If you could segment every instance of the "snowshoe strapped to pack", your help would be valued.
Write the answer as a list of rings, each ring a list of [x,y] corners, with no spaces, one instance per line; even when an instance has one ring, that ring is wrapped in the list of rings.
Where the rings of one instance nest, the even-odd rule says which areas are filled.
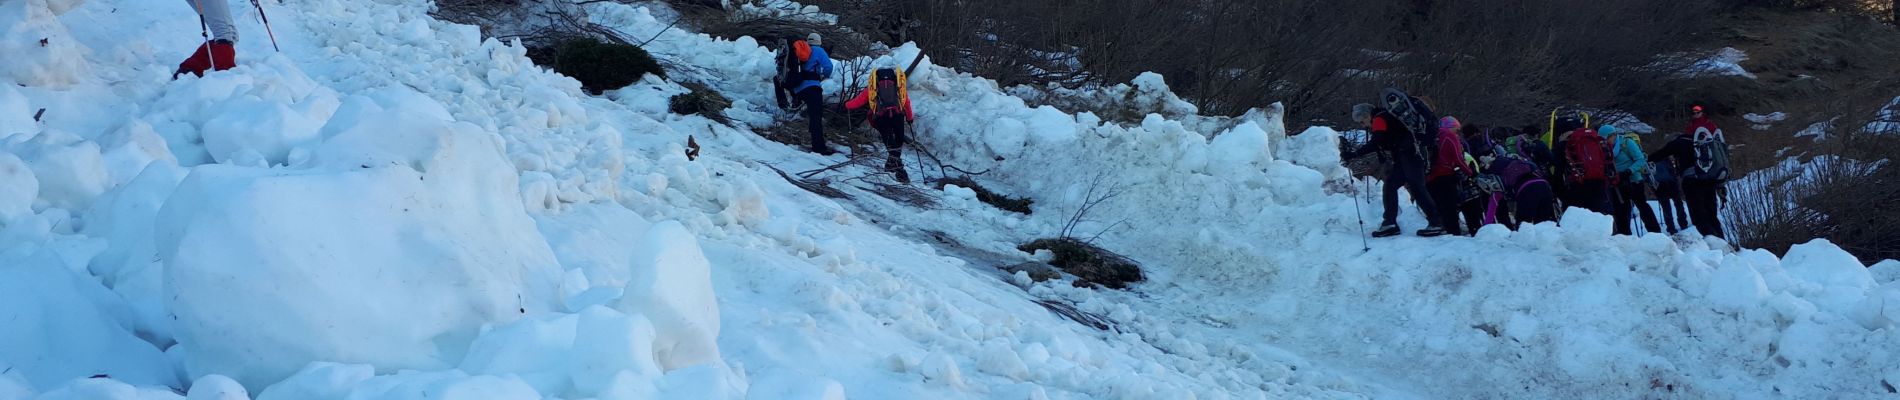
[[[1399,120],[1412,136],[1411,141],[1417,156],[1429,164],[1436,152],[1437,118],[1430,108],[1417,98],[1409,95],[1397,88],[1386,88],[1381,97],[1381,103],[1389,113]]]
[[[1719,128],[1712,132],[1705,128],[1698,128],[1693,136],[1694,141],[1695,165],[1683,168],[1682,177],[1691,179],[1725,181],[1729,178],[1728,150],[1722,134]]]

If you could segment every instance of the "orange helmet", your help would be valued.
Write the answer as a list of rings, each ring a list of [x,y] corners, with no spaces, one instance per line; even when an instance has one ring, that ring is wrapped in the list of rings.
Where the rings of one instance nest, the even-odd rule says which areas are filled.
[[[809,60],[812,52],[809,44],[803,40],[795,41],[793,46],[795,54],[800,62],[804,62]]]

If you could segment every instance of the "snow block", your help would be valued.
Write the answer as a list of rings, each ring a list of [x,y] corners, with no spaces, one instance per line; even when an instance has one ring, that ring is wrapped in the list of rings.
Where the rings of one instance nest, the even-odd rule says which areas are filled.
[[[579,316],[575,314],[552,314],[521,319],[484,332],[475,340],[459,368],[470,373],[478,374],[518,376],[542,393],[566,393],[571,384],[567,370],[574,343]]]
[[[132,384],[156,386],[178,386],[173,367],[159,350],[135,336],[126,325],[123,301],[96,282],[69,269],[49,250],[23,259],[0,259],[0,306],[0,356],[0,363],[21,374],[32,387],[54,388],[70,380],[105,374]]]
[[[1561,217],[1560,224],[1564,229],[1566,239],[1573,244],[1579,243],[1602,242],[1612,234],[1614,223],[1613,217],[1577,207],[1570,207]]]
[[[1817,239],[1808,243],[1792,246],[1782,260],[1782,266],[1789,275],[1799,280],[1819,285],[1823,288],[1818,298],[1811,298],[1817,305],[1830,310],[1846,310],[1861,300],[1867,290],[1876,286],[1872,275],[1857,258],[1824,239]]]
[[[1209,159],[1207,167],[1208,172],[1213,175],[1238,175],[1263,169],[1273,159],[1266,131],[1258,124],[1250,121],[1242,123],[1214,137],[1209,143]]]
[[[7,365],[4,361],[0,361],[0,375],[0,398],[9,399],[26,399],[33,398],[35,394],[30,383],[28,383],[26,378],[17,369]]]
[[[542,398],[535,390],[517,377],[505,377],[485,375],[473,376],[458,370],[446,370],[377,376],[361,382],[350,389],[347,399],[412,400],[490,400],[535,399]]]
[[[203,376],[194,381],[188,392],[185,400],[251,400],[247,390],[234,380],[222,375],[213,374]]]
[[[164,299],[175,317],[176,340],[190,349],[184,363],[194,375],[222,373],[255,390],[286,377],[313,360],[369,364],[383,371],[441,369],[456,365],[482,325],[512,321],[527,313],[556,310],[563,295],[559,290],[560,266],[522,207],[514,173],[502,156],[499,139],[470,125],[404,117],[393,113],[364,119],[317,148],[314,168],[295,170],[208,165],[195,168],[161,209],[155,227],[158,248],[165,265]]]
[[[628,315],[603,307],[593,307],[581,312],[574,338],[574,348],[571,371],[575,389],[581,393],[599,393],[610,387],[623,372],[630,372],[637,378],[648,380],[661,376],[661,367],[655,363],[655,344],[656,334],[654,325],[641,315]]]
[[[1290,136],[1276,149],[1278,158],[1294,164],[1319,171],[1329,180],[1348,179],[1351,172],[1343,166],[1339,149],[1340,133],[1330,128],[1316,126],[1308,129],[1297,135]]]
[[[23,140],[35,135],[40,128],[38,123],[31,118],[36,109],[31,108],[28,99],[11,85],[0,85],[0,143],[4,143],[17,136]]]
[[[61,89],[79,82],[81,76],[92,75],[84,54],[90,51],[76,39],[57,16],[78,3],[70,0],[16,0],[0,4],[0,26],[9,27],[0,31],[0,54],[6,55],[8,62],[0,62],[0,76],[22,85]],[[0,139],[10,133],[0,131]]]
[[[669,371],[695,365],[719,362],[719,353],[716,341],[720,329],[719,312],[711,281],[710,265],[693,234],[677,221],[667,221],[656,224],[646,232],[630,263],[632,278],[616,308],[630,314],[643,314],[650,318],[657,335],[653,348],[660,365]]]
[[[843,386],[838,382],[829,378],[809,376],[784,370],[774,370],[753,377],[745,398],[751,400],[847,400]]]
[[[374,374],[374,367],[367,365],[326,362],[312,362],[290,377],[268,387],[258,395],[257,400],[320,400],[345,398],[349,387],[372,378]]]
[[[15,152],[35,174],[39,185],[39,198],[49,206],[71,210],[84,210],[92,201],[106,190],[109,177],[98,144],[63,131],[47,131],[16,147]]]
[[[1865,328],[1872,330],[1891,328],[1900,323],[1900,282],[1893,282],[1876,289],[1869,291],[1867,296],[1859,303],[1850,315]]]
[[[1900,260],[1889,259],[1880,262],[1873,265],[1868,268],[1869,273],[1873,276],[1878,283],[1884,284],[1900,282]],[[4,206],[0,206],[0,210],[4,210]],[[4,172],[0,172],[0,175],[4,175]],[[1,165],[5,161],[0,161]],[[5,169],[0,166],[0,170]]]
[[[34,173],[26,163],[18,157],[8,152],[0,151],[0,226],[4,226],[8,220],[33,214],[31,207],[39,192],[39,183]]]
[[[1761,275],[1744,260],[1737,257],[1726,258],[1715,270],[1711,278],[1706,297],[1721,310],[1731,312],[1741,312],[1758,307],[1762,301],[1769,297],[1770,293]]]
[[[247,150],[254,151],[264,156],[265,160],[272,164],[286,164],[293,148],[310,144],[319,138],[318,132],[323,125],[281,103],[247,98],[229,101],[218,110],[214,117],[204,123],[202,135],[206,149],[216,162],[230,163],[238,153]]]
[[[37,400],[179,400],[183,398],[165,387],[138,387],[109,378],[96,378],[92,379],[79,379],[71,381],[66,385],[47,392],[41,395]]]

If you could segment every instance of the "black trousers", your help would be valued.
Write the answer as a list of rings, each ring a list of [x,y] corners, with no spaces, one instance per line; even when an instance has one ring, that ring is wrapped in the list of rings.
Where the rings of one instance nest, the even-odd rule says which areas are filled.
[[[773,85],[773,89],[776,105],[781,109],[789,108],[792,99],[795,98],[795,94],[791,93],[792,88],[785,85],[778,80],[774,80]]]
[[[906,120],[902,117],[881,117],[873,119],[871,124],[879,133],[881,139],[887,149],[887,159],[885,165],[886,170],[896,175],[900,182],[908,182],[908,177],[902,166],[902,149],[908,141],[905,131]]]
[[[1555,192],[1546,180],[1543,184],[1534,182],[1525,186],[1517,193],[1516,200],[1515,218],[1519,224],[1533,224],[1543,222],[1551,222],[1556,220],[1556,201]]]
[[[1398,191],[1403,186],[1424,211],[1429,225],[1434,226],[1440,225],[1437,215],[1437,204],[1426,189],[1422,162],[1404,160],[1405,156],[1395,156],[1401,158],[1388,168],[1387,176],[1383,188],[1383,224],[1396,226],[1396,221],[1399,211]]]
[[[1440,226],[1449,234],[1456,235],[1465,234],[1459,222],[1460,208],[1463,200],[1460,191],[1462,185],[1463,177],[1455,174],[1440,177],[1430,180],[1427,185],[1432,196],[1438,207],[1435,211],[1428,208],[1428,212],[1435,212]]]
[[[1467,235],[1475,235],[1480,228],[1485,225],[1484,219],[1488,207],[1493,195],[1490,193],[1482,193],[1478,198],[1462,202],[1459,209],[1464,219]]]
[[[1613,215],[1608,192],[1607,182],[1600,180],[1583,180],[1585,181],[1567,183],[1568,195],[1568,202],[1570,207],[1579,207],[1602,214]]]
[[[804,104],[805,110],[809,125],[810,143],[814,150],[827,153],[829,149],[825,144],[823,120],[823,116],[825,111],[822,88],[818,86],[813,86],[797,93],[798,101]]]
[[[1640,218],[1646,232],[1660,232],[1654,211],[1648,202],[1645,191],[1646,185],[1639,183],[1625,183],[1618,186],[1618,194],[1614,212],[1616,223],[1613,234],[1632,235],[1631,223],[1632,215],[1631,209],[1634,208],[1640,212]]]
[[[1654,192],[1661,207],[1661,218],[1664,226],[1671,235],[1690,226],[1689,215],[1683,196],[1680,184],[1676,182],[1658,183]]]
[[[1726,238],[1719,220],[1716,199],[1716,191],[1721,182],[1706,180],[1684,180],[1682,183],[1684,195],[1692,222],[1701,234]]]

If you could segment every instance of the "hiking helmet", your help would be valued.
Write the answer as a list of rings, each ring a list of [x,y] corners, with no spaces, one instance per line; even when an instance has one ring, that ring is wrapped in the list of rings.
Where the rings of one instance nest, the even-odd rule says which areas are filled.
[[[820,34],[816,32],[811,32],[806,40],[812,45],[817,46],[822,46],[822,38]]]
[[[1703,113],[1705,108],[1701,105],[1697,104],[1698,105],[1692,105],[1691,109],[1693,113]]]
[[[1601,136],[1608,137],[1613,135],[1619,130],[1613,125],[1606,124],[1599,127],[1598,132]]]

